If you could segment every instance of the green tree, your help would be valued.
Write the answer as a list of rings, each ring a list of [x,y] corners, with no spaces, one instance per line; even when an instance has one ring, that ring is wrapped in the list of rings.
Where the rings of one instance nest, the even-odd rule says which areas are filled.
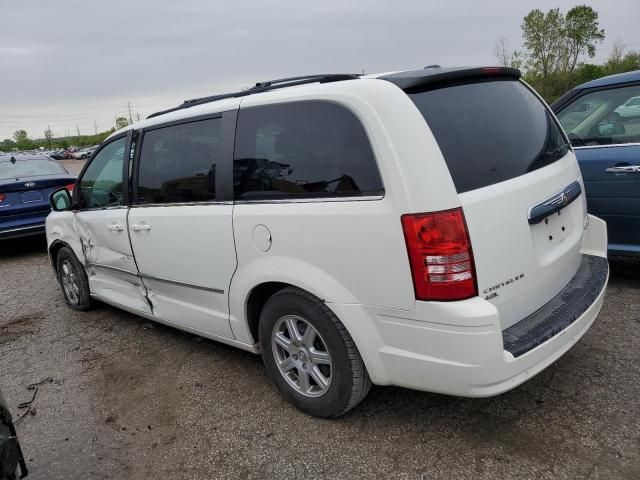
[[[28,135],[26,131],[24,130],[18,130],[14,132],[13,137],[16,143],[18,144],[22,144],[27,142],[28,140]]]
[[[115,120],[116,129],[120,129],[125,127],[129,125],[129,124],[128,120],[124,117],[117,117]]]
[[[8,139],[4,139],[0,144],[0,150],[5,152],[9,152],[10,151],[14,148],[16,148],[16,143],[14,140]]]
[[[536,73],[545,79],[557,70],[557,66],[562,56],[563,48],[565,43],[564,32],[564,18],[559,9],[551,9],[546,14],[538,9],[534,9],[525,16],[521,26],[524,43],[530,63],[529,67]]]
[[[587,5],[579,5],[569,10],[565,15],[557,8],[544,12],[538,9],[531,10],[524,18],[521,26],[523,40],[524,52],[504,53],[503,49],[496,47],[496,54],[500,63],[506,64],[503,59],[507,58],[511,64],[514,59],[521,62],[520,69],[525,72],[525,79],[537,89],[547,101],[553,101],[573,86],[586,81],[606,74],[606,70],[600,66],[582,63],[584,59],[595,57],[597,44],[603,41],[605,34],[599,25],[598,13]],[[617,68],[621,68],[622,56],[618,54],[615,61]],[[629,58],[629,64],[633,64],[633,58]]]
[[[574,70],[581,56],[587,55],[590,59],[594,57],[596,52],[596,44],[603,41],[605,37],[604,30],[599,28],[598,13],[588,6],[584,5],[579,5],[569,10],[566,15],[564,21],[564,32],[565,42],[563,55],[566,57],[564,68],[565,72]]]
[[[640,52],[632,51],[625,53],[626,46],[621,39],[617,39],[614,45],[605,65],[607,75],[626,72],[640,69]]]
[[[44,133],[45,139],[49,148],[51,148],[52,145],[53,133],[49,127],[44,131]]]

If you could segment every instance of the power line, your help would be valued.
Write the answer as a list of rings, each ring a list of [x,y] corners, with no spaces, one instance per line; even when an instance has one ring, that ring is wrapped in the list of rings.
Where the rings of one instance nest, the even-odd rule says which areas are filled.
[[[132,124],[133,122],[131,107],[131,104],[128,100],[127,105],[129,119],[129,123]]]

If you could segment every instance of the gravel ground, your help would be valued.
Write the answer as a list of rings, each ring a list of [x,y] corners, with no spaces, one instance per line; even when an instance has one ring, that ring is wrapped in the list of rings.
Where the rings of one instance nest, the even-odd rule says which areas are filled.
[[[66,308],[46,257],[44,238],[3,242],[0,253],[0,385],[16,417],[22,412],[15,405],[32,397],[27,385],[51,377],[38,389],[34,410],[17,427],[33,479],[171,478],[262,479],[386,478],[403,479],[475,478],[553,479],[572,478],[640,478],[640,298],[640,261],[613,259],[608,295],[600,317],[582,340],[554,365],[512,392],[491,399],[464,399],[401,389],[376,387],[358,408],[338,420],[320,420],[301,414],[282,400],[270,383],[257,356],[165,327],[104,305],[84,314]]]
[[[86,162],[86,160],[66,159],[68,160],[60,160],[59,163],[73,175],[77,176]]]

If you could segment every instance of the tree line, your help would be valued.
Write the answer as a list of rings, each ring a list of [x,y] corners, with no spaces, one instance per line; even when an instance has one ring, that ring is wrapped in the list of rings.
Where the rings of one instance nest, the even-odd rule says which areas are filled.
[[[22,129],[15,131],[12,139],[4,139],[0,144],[0,151],[9,152],[14,149],[21,150],[34,150],[42,147],[46,149],[65,149],[71,146],[79,147],[96,145],[101,143],[116,130],[125,127],[129,124],[128,120],[124,117],[117,117],[115,120],[115,126],[106,131],[100,132],[94,135],[83,135],[60,137],[54,137],[53,133],[49,127],[43,132],[45,137],[34,139],[30,138],[26,130]]]
[[[598,14],[591,6],[577,5],[563,14],[558,7],[544,12],[538,9],[532,10],[525,16],[521,25],[523,45],[523,50],[509,50],[507,38],[501,37],[495,44],[495,55],[501,65],[520,69],[523,73],[524,79],[530,84],[550,103],[575,86],[588,81],[601,77],[640,69],[640,51],[628,50],[621,39],[616,40],[606,61],[602,64],[589,63],[587,60],[595,57],[597,47],[605,38],[605,31],[599,25]]]

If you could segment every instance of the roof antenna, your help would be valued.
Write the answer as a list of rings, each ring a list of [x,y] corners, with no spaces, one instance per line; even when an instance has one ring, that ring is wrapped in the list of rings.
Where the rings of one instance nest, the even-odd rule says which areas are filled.
[[[440,65],[436,64],[432,64],[424,67],[424,69],[428,69],[443,68]]]

